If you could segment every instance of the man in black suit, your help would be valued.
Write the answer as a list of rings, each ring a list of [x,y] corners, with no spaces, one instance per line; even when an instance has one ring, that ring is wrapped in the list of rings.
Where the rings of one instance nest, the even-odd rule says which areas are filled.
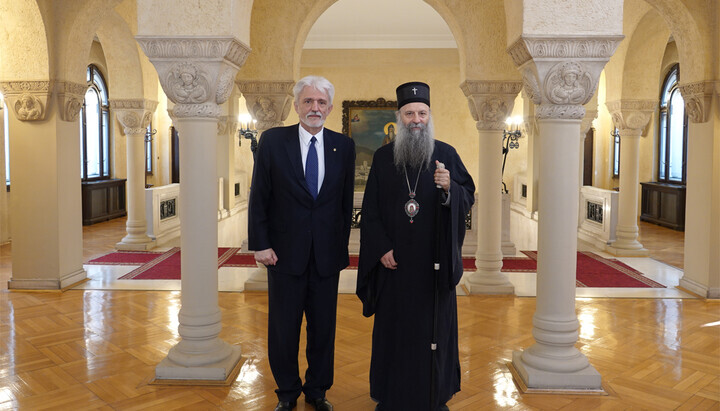
[[[261,136],[256,156],[249,202],[249,249],[255,250],[255,259],[268,267],[269,300],[268,353],[270,365],[278,387],[276,391],[279,401],[275,410],[293,410],[301,392],[305,393],[305,401],[318,410],[333,410],[325,395],[333,382],[334,346],[339,272],[349,264],[348,247],[353,202],[355,150],[354,142],[346,136],[324,128],[324,123],[333,106],[334,87],[326,78],[308,75],[294,86],[294,106],[300,120],[299,124],[267,130]],[[298,358],[300,330],[304,313],[307,323],[307,367],[304,385],[299,375]]]

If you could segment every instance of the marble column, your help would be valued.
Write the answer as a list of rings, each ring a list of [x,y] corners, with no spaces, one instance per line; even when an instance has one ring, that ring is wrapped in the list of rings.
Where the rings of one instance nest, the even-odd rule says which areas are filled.
[[[127,216],[126,227],[127,235],[115,246],[119,250],[148,250],[155,247],[155,242],[147,234],[147,225],[145,209],[145,135],[153,113],[158,103],[154,101],[138,99],[139,100],[110,100],[110,107],[123,128],[123,132],[126,137],[127,169],[126,191],[127,197]]]
[[[273,127],[283,126],[285,120],[289,114],[293,101],[292,89],[295,83],[291,81],[240,81],[237,83],[246,101],[246,106],[253,119],[257,121],[256,126],[258,130],[258,140],[262,132]],[[256,291],[268,291],[267,268],[258,262],[258,267],[250,276],[245,284],[245,290]]]
[[[579,322],[575,310],[575,293],[579,180],[578,170],[581,121],[585,114],[583,105],[589,101],[596,89],[600,73],[623,36],[554,38],[523,36],[507,50],[522,73],[526,92],[537,107],[538,140],[540,156],[539,164],[537,302],[532,331],[535,342],[530,348],[513,352],[512,366],[529,389],[601,390],[601,376],[589,363],[585,355],[575,347],[578,337]]]
[[[472,294],[514,294],[514,287],[505,274],[501,272],[503,255],[501,247],[502,239],[502,141],[506,118],[512,113],[515,98],[522,88],[522,82],[498,81],[474,81],[466,80],[460,87],[469,100],[469,105],[479,133],[479,178],[475,180],[478,200],[476,204],[477,241],[476,260],[477,271],[470,276],[466,284]]]
[[[0,98],[0,126],[0,140],[0,183],[4,184],[7,180],[6,169],[7,154],[5,150],[5,139],[10,138],[5,133],[4,120],[8,112],[5,108],[4,99]],[[0,186],[0,244],[10,241],[10,234],[8,212],[8,199],[7,190]]]
[[[156,378],[178,380],[212,380],[227,381],[240,360],[240,346],[231,345],[219,338],[222,327],[220,309],[218,303],[218,275],[217,258],[218,236],[217,205],[218,192],[217,177],[217,152],[216,147],[218,119],[221,115],[220,105],[226,101],[232,91],[234,78],[249,53],[249,47],[233,37],[201,37],[137,36],[137,41],[157,71],[163,90],[174,104],[173,113],[182,148],[180,154],[181,180],[180,184],[181,234],[181,305],[178,330],[180,341],[170,349],[167,356],[156,366]]]
[[[12,194],[10,199],[11,229],[13,259],[12,276],[8,284],[8,289],[46,289],[55,290],[65,288],[86,278],[86,273],[83,267],[81,186],[79,182],[80,147],[78,140],[78,116],[87,86],[76,82],[57,80],[20,80],[0,83],[7,106],[15,115],[8,113],[9,133],[17,137],[10,139],[10,155]]]
[[[679,286],[703,297],[715,299],[720,298],[720,114],[720,80],[712,80],[681,84],[679,88],[685,102],[685,111],[688,117],[688,140],[686,170],[687,177],[684,258],[684,271]]]
[[[216,147],[217,153],[217,177],[222,180],[221,189],[222,201],[218,205],[218,219],[229,217],[235,204],[234,188],[235,178],[235,170],[234,166],[235,154],[235,148],[239,125],[236,113],[220,117],[218,122]]]
[[[606,249],[610,254],[621,256],[646,256],[650,253],[637,240],[639,231],[637,222],[638,216],[640,139],[643,130],[657,108],[658,102],[653,100],[622,100],[605,103],[620,134],[620,189],[618,199],[618,223],[616,229],[617,240]]]

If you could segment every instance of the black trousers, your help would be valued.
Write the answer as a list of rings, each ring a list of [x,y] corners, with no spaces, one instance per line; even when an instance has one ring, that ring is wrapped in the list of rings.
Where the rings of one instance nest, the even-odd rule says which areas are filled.
[[[337,298],[339,273],[326,277],[319,277],[313,256],[304,273],[298,276],[273,272],[272,266],[268,268],[269,304],[268,345],[268,355],[271,369],[278,387],[276,391],[279,401],[292,401],[297,399],[302,391],[309,398],[322,398],[333,383]],[[303,313],[307,323],[307,338],[306,355],[308,366],[305,375],[305,384],[300,379],[298,362],[299,342]]]

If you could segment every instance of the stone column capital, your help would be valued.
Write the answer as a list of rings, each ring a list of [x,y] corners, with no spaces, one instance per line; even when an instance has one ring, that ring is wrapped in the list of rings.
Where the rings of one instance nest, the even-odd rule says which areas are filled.
[[[157,71],[161,85],[168,98],[174,103],[173,113],[174,117],[208,117],[217,118],[222,114],[219,105],[225,102],[232,91],[234,79],[239,69],[244,63],[250,51],[249,47],[235,38],[214,36],[200,37],[187,37],[183,36],[171,37],[136,36],[137,41]]]
[[[228,115],[226,116],[222,116],[218,118],[218,125],[217,132],[218,136],[224,136],[228,134],[234,135],[238,132],[239,123],[236,116]]]
[[[124,99],[122,100],[110,100],[110,107],[123,127],[123,131],[126,136],[145,134],[147,126],[149,125],[153,114],[159,102],[143,99]]]
[[[54,83],[54,88],[58,101],[59,112],[61,120],[69,122],[73,122],[77,120],[84,101],[85,94],[88,88],[88,84],[83,84],[66,81],[59,81]]]
[[[4,97],[8,106],[12,108],[17,118],[22,121],[40,121],[45,119],[48,101],[53,90],[53,81],[49,80],[34,81],[28,80],[22,80],[18,81],[9,81],[0,83]]]
[[[690,121],[694,123],[702,123],[707,122],[709,118],[713,93],[720,94],[720,81],[701,81],[679,85],[679,89],[685,102],[685,110]]]
[[[246,101],[246,106],[253,119],[257,120],[257,130],[264,130],[283,125],[284,120],[288,117],[293,100],[292,90],[295,83],[294,81],[238,81],[237,84]]]
[[[605,103],[611,115],[614,126],[621,130],[621,136],[640,136],[652,116],[658,105],[658,101],[654,100],[637,100],[626,99],[607,102]]]
[[[584,104],[589,102],[596,90],[600,74],[605,65],[614,52],[624,36],[575,36],[561,37],[523,36],[508,48],[508,52],[523,76],[523,83],[527,94],[538,107],[537,114],[538,118],[582,119],[585,114]]]
[[[581,136],[583,139],[590,129],[594,120],[597,116],[598,112],[597,110],[591,110],[585,109],[585,115],[582,119],[581,126]]]
[[[468,102],[472,117],[476,122],[477,130],[503,130],[505,127],[505,122],[507,118],[512,112],[515,99],[522,88],[522,82],[516,81],[490,81],[466,80],[459,86],[468,99]]]

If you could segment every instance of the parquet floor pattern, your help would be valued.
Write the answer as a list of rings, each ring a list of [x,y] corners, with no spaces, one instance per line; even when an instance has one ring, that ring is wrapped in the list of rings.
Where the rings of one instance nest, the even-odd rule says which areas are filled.
[[[6,286],[10,267],[8,245],[0,248],[0,409],[41,410],[272,410],[276,403],[275,387],[266,356],[267,293],[219,293],[223,328],[219,338],[242,348],[242,366],[238,377],[229,387],[175,386],[150,385],[155,368],[179,338],[176,327],[181,293],[162,291],[118,291],[8,292]],[[506,365],[514,350],[528,349],[534,342],[531,332],[536,299],[532,298],[465,296],[458,298],[460,360],[462,371],[462,390],[448,404],[451,410],[509,409],[514,410],[720,410],[720,303],[695,299],[577,299],[576,307],[580,324],[578,347],[602,376],[608,395],[522,394],[516,386]],[[354,295],[339,295],[336,347],[335,384],[327,394],[337,410],[374,410],[374,404],[369,398],[368,377],[372,320],[362,317],[360,303]],[[85,259],[107,252],[121,236],[106,234],[96,225],[97,233],[86,234]],[[124,220],[107,223],[106,231],[124,230]],[[304,344],[301,345],[300,366],[304,371]],[[297,410],[308,410],[301,398]]]

